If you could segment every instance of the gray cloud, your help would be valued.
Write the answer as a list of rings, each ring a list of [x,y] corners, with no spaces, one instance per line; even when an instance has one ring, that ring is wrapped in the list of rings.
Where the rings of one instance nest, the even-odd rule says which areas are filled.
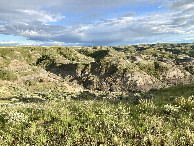
[[[56,1],[50,0],[35,0],[31,1],[21,0],[16,1],[14,0],[9,0],[9,2],[6,0],[1,0],[0,3],[0,9],[3,10],[10,10],[25,9],[38,10],[42,8],[52,8],[50,7],[58,8],[54,10],[56,11],[59,10],[66,10],[66,9],[75,11],[84,11],[96,9],[96,8],[99,9],[114,7],[114,6],[116,7],[126,5],[133,5],[138,4],[143,2],[150,3],[154,2],[156,0],[135,0],[137,1],[131,0],[90,0],[54,0]]]
[[[59,14],[52,14],[48,13],[45,11],[26,10],[10,10],[12,11],[2,10],[4,11],[0,11],[0,20],[3,22],[11,24],[12,23],[22,23],[26,24],[30,23],[34,21],[48,22],[54,22],[59,20],[65,18],[64,16],[60,16]]]
[[[25,9],[37,10],[43,7],[44,6],[49,7],[47,6],[51,6],[55,4],[55,1],[51,0],[35,0],[31,1],[21,0],[14,1],[16,0],[8,0],[10,1],[5,0],[1,0],[0,3],[0,9],[3,10],[10,10]]]
[[[87,11],[91,11],[93,12],[89,17],[100,18],[100,16],[92,10],[97,9],[106,9],[126,5],[134,5],[141,2],[150,3],[154,0],[136,0],[138,1],[126,0],[121,1],[119,0],[93,0],[95,1],[87,0],[57,0],[53,1],[49,0],[33,0],[26,3],[26,0],[21,0],[16,2],[11,0],[9,2],[5,1],[0,1],[0,33],[2,34],[20,36],[24,37],[30,40],[36,41],[40,44],[44,45],[45,44],[76,45],[114,45],[119,43],[124,44],[147,42],[149,43],[156,42],[176,41],[180,38],[187,40],[193,40],[194,36],[194,13],[190,10],[194,8],[192,0],[183,0],[167,1],[167,7],[171,10],[175,10],[172,12],[168,12],[161,14],[153,14],[141,16],[136,16],[134,11],[109,19],[101,19],[94,23],[86,24],[78,24],[70,26],[56,25],[49,25],[49,22],[56,22],[65,18],[60,12],[62,11],[73,10],[77,13]],[[23,43],[13,42],[8,42],[7,45],[15,44],[19,45]],[[180,9],[182,5],[184,9]]]
[[[176,1],[171,1],[168,3],[168,7],[175,10],[182,10],[180,11],[185,10],[194,10],[194,1],[192,0],[174,0]]]
[[[127,17],[128,17],[136,15],[136,12],[129,12],[127,13],[126,13],[122,16]]]
[[[47,25],[41,22],[35,22],[35,24],[28,25],[18,24],[11,24],[13,25],[8,24],[0,28],[0,32],[4,34],[12,34],[25,37],[31,40],[47,42],[62,42],[65,44],[75,44],[108,45],[112,45],[118,43],[131,43],[144,41],[151,42],[155,42],[164,40],[172,40],[177,37],[177,35],[184,37],[190,37],[194,36],[193,34],[194,30],[193,24],[194,16],[187,16],[177,17],[173,14],[166,13],[165,15],[154,14],[142,17],[125,17],[106,20],[93,24],[85,24],[74,26],[66,26]]]

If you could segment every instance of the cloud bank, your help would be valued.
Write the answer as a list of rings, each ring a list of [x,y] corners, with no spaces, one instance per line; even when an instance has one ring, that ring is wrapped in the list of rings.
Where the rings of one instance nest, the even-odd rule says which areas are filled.
[[[17,2],[10,0],[9,3],[5,0],[0,2],[0,34],[8,35],[21,36],[35,42],[34,45],[50,45],[54,44],[65,45],[82,45],[86,46],[97,45],[109,45],[126,44],[145,43],[168,42],[190,42],[194,41],[194,4],[193,0],[156,1],[163,6],[163,11],[155,11],[139,15],[136,15],[137,12],[131,11],[126,12],[121,15],[115,15],[115,17],[109,18],[103,18],[103,14],[99,15],[95,14],[95,22],[67,25],[63,22],[68,18],[70,13],[85,14],[83,15],[93,16],[95,11],[102,11],[106,12],[128,6],[134,7],[143,4],[151,5],[157,2],[152,0],[136,0],[138,1],[126,0],[121,1],[119,0],[92,0],[57,0],[53,1],[49,0],[37,0],[26,2],[25,0],[21,0]],[[13,42],[7,43],[0,42],[0,45],[17,44],[13,39]],[[77,19],[81,19],[81,17],[76,17]]]

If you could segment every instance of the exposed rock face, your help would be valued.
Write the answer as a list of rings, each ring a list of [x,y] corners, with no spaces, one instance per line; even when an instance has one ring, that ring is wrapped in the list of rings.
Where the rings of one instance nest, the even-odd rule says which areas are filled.
[[[159,82],[157,78],[156,80],[156,78],[149,75],[144,72],[131,72],[133,73],[127,74],[129,75],[124,78],[124,85],[125,83],[128,87],[128,90],[135,91],[147,91],[151,89],[152,88],[159,88]]]
[[[159,88],[159,83],[158,85],[157,79],[150,76],[145,73],[141,72],[130,72],[125,76],[124,77],[117,74],[116,74],[111,77],[98,77],[94,78],[94,77],[88,82],[87,83],[85,87],[91,89],[96,89],[104,91],[110,91],[114,92],[129,91],[147,91],[152,88]]]
[[[160,77],[161,81],[167,83],[165,84],[169,85],[173,84],[171,85],[184,84],[190,83],[194,82],[192,80],[194,79],[193,75],[186,71],[183,71],[179,69],[174,67],[175,68],[172,68],[164,72],[162,72]]]
[[[39,78],[44,78],[48,77],[49,73],[45,70],[43,69],[41,69],[36,72],[36,73],[24,76],[22,76],[19,78],[23,81],[31,80]]]
[[[129,71],[125,72],[125,69],[120,70],[116,67],[111,67],[111,65],[107,66],[106,66],[104,70],[103,67],[98,64],[94,63],[90,64],[82,64],[82,69],[81,67],[80,69],[78,64],[70,65],[71,64],[62,67],[58,67],[52,68],[52,72],[54,72],[61,75],[65,78],[67,76],[71,76],[70,80],[77,80],[79,85],[80,84],[82,85],[86,88],[92,90],[99,90],[103,91],[120,92],[124,91],[127,92],[144,92],[148,91],[153,88],[161,88],[173,85],[179,84],[183,84],[192,82],[193,77],[189,72],[185,71],[183,71],[175,67],[159,72],[159,74],[160,78],[157,78],[148,74],[145,72],[140,70],[138,71]]]
[[[171,68],[173,69],[170,69],[165,72],[163,72],[163,79],[166,80],[177,79],[181,79],[185,77],[186,74],[188,77],[189,73],[187,72],[183,73],[180,69],[176,68]]]
[[[14,70],[18,71],[27,69],[31,66],[30,65],[23,61],[21,61],[14,59],[13,61],[12,59],[8,67],[10,70]]]

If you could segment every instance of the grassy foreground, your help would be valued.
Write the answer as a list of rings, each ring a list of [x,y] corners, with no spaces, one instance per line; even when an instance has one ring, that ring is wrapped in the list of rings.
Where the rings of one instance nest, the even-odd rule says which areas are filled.
[[[22,97],[23,101],[12,97],[6,99],[0,98],[0,145],[194,145],[194,84],[179,86],[155,91],[151,91],[142,95],[137,93],[133,96],[123,96],[119,95],[116,99],[109,99],[105,97],[101,99],[96,98],[92,99],[77,99],[70,95],[60,99],[56,98],[51,100],[32,99],[28,97]]]

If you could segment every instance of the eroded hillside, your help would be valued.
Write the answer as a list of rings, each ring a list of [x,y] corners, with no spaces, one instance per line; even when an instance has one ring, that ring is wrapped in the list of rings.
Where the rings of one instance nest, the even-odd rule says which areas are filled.
[[[70,92],[81,91],[86,89],[102,91],[119,92],[144,92],[153,89],[162,88],[180,84],[194,83],[194,43],[190,44],[147,44],[126,46],[108,47],[62,47],[58,46],[46,47],[0,47],[0,85],[3,91],[11,86],[17,87],[20,86],[22,90],[34,93],[39,93],[58,90]],[[7,89],[9,93],[15,88]]]

